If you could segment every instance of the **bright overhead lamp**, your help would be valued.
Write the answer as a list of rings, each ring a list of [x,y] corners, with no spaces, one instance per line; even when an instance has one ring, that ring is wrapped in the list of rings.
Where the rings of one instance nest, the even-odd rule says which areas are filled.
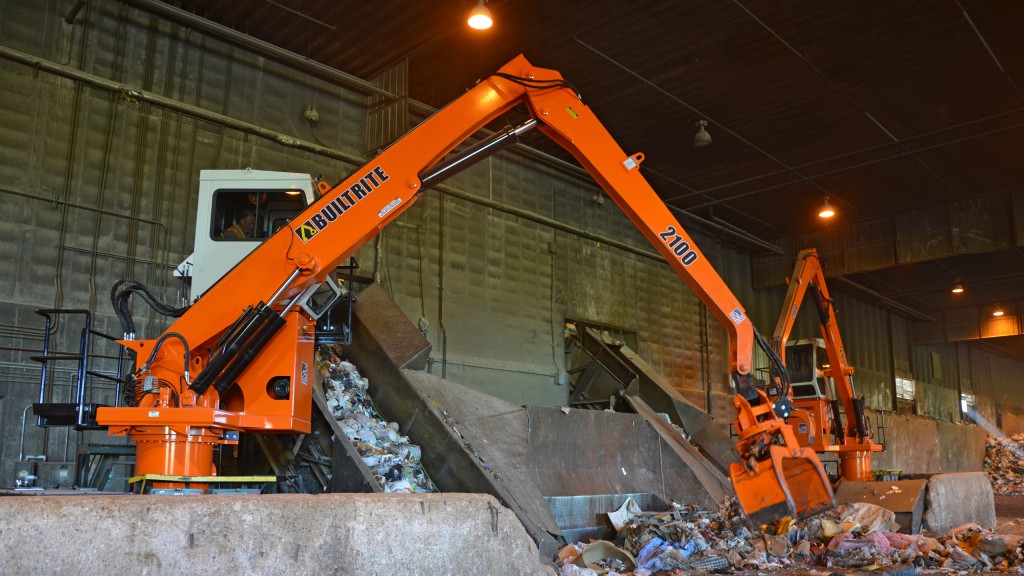
[[[702,119],[696,122],[697,131],[694,136],[693,145],[698,148],[710,146],[712,143],[712,139],[706,128],[708,122]]]
[[[819,217],[825,219],[833,217],[836,213],[829,203],[829,198],[826,194],[824,203],[820,210],[818,214]]]
[[[467,21],[468,25],[472,28],[480,30],[488,29],[493,25],[493,21],[491,13],[485,5],[485,0],[478,0],[477,4],[470,13]]]
[[[1000,317],[1004,315],[1005,313],[1001,306],[998,304],[996,304],[993,310],[992,315],[995,317]]]
[[[958,277],[955,282],[951,289],[951,293],[955,294],[959,294],[964,293],[965,289],[959,277]]]

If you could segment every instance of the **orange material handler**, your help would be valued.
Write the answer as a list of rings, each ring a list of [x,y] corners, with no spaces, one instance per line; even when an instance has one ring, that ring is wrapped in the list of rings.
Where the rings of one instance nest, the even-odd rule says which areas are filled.
[[[853,379],[854,369],[849,363],[839,330],[834,305],[827,288],[819,256],[815,249],[805,249],[798,254],[785,301],[772,338],[772,347],[790,369],[786,374],[799,382],[786,383],[793,409],[788,418],[794,423],[798,441],[819,453],[835,453],[840,459],[839,477],[845,480],[866,482],[873,480],[871,458],[873,453],[882,451],[884,446],[873,441],[865,413],[863,395],[856,393]],[[818,315],[822,339],[801,340],[791,343],[787,341],[803,301],[809,292]],[[846,426],[842,425],[842,412],[846,417]],[[821,358],[822,347],[826,358]]]
[[[213,473],[212,454],[214,445],[236,442],[239,430],[309,432],[310,426],[314,320],[310,303],[318,286],[328,280],[328,275],[417,200],[427,188],[537,128],[572,154],[626,214],[727,329],[730,337],[730,368],[737,391],[739,449],[744,465],[735,465],[731,475],[742,507],[753,521],[760,522],[785,515],[806,514],[833,504],[831,488],[815,453],[797,443],[789,426],[775,416],[767,397],[753,385],[751,362],[755,331],[744,309],[638,170],[644,155],[624,153],[575,91],[557,72],[534,67],[520,55],[420,124],[335,187],[320,183],[321,197],[284,228],[269,238],[209,289],[158,339],[121,342],[146,360],[133,377],[142,399],[133,407],[100,408],[96,419],[113,434],[130,435],[138,449],[136,474],[205,475]],[[507,128],[446,159],[449,152],[492,121],[521,105],[531,117],[517,126]],[[252,304],[243,312],[237,303]]]

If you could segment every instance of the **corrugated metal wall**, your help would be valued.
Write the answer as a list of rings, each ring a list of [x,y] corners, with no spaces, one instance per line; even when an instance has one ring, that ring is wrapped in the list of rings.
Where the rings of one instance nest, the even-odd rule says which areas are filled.
[[[868,303],[845,294],[833,294],[841,324],[843,340],[850,361],[856,370],[854,381],[858,391],[864,395],[867,407],[878,409],[892,409],[891,387],[892,377],[892,365],[889,340],[886,336],[887,312],[878,306]]]
[[[780,284],[792,269],[792,261],[800,250],[811,247],[816,248],[827,264],[827,274],[837,276],[886,268],[898,264],[936,259],[964,253],[979,253],[1008,248],[1015,238],[1017,245],[1024,245],[1020,228],[1024,201],[1020,193],[1004,193],[980,197],[904,213],[894,218],[882,218],[831,227],[819,232],[784,238],[779,241],[783,254],[758,256],[754,261],[754,283],[759,288]]]
[[[969,376],[970,390],[974,393],[976,409],[983,417],[997,426],[1003,427],[1007,421],[1011,420],[1019,424],[1024,411],[1024,397],[1021,393],[1020,384],[1021,375],[1024,371],[1019,363],[1001,356],[989,352],[979,347],[960,344],[961,371]],[[1006,428],[1009,434],[1024,432],[1022,428]],[[1008,413],[1015,418],[1007,418]]]
[[[947,421],[960,421],[959,369],[957,365],[958,358],[954,344],[914,346],[912,359],[914,371],[914,379],[923,384],[917,392],[918,409],[920,414]]]
[[[936,258],[952,254],[990,251],[1009,247],[1011,207],[1005,194],[975,198],[944,206],[908,213],[897,218],[897,257],[899,262],[911,262]]]
[[[759,288],[783,284],[792,271],[795,258],[802,249],[815,248],[821,256],[828,275],[841,275],[894,266],[894,232],[892,222],[885,218],[828,228],[819,233],[782,238],[779,242],[783,255],[759,255],[753,262],[755,286]]]

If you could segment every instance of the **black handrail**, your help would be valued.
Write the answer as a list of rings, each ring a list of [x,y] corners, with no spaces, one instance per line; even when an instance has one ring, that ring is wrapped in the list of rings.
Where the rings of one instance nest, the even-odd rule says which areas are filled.
[[[115,377],[89,370],[91,351],[92,335],[116,342],[117,338],[92,329],[92,313],[84,309],[63,309],[45,308],[34,311],[45,318],[45,325],[42,355],[30,357],[42,363],[39,396],[39,405],[46,404],[49,395],[53,392],[47,389],[47,380],[49,373],[49,363],[53,361],[74,360],[78,362],[75,387],[75,404],[76,408],[75,427],[79,429],[94,426],[85,420],[92,410],[91,406],[87,408],[86,401],[87,378],[91,375],[116,382],[115,395],[115,406],[120,405],[121,399],[122,374],[124,363],[124,348],[120,346],[117,358],[117,373]],[[52,328],[58,315],[84,315],[84,323],[79,344],[78,354],[58,353],[52,352],[50,340]],[[45,426],[45,416],[37,413],[37,426]]]

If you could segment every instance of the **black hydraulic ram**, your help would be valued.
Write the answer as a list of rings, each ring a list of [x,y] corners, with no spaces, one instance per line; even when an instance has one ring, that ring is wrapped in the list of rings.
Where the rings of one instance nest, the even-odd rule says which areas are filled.
[[[852,431],[856,433],[858,440],[862,442],[871,435],[868,429],[865,408],[865,400],[863,394],[859,394],[853,399],[854,421],[854,427]]]
[[[237,379],[270,340],[286,323],[283,317],[268,307],[258,307],[256,325],[256,329],[244,335],[251,336],[246,342],[236,348],[237,352],[233,356],[230,363],[216,379],[213,385],[219,394],[223,394]]]
[[[435,184],[459,173],[479,161],[512,144],[518,142],[520,136],[530,131],[536,127],[537,121],[532,118],[517,126],[508,126],[504,129],[489,136],[455,155],[440,162],[429,169],[418,175],[421,181],[421,189],[425,190]]]
[[[251,314],[247,312],[248,322],[238,333],[236,337],[227,342],[212,361],[194,380],[190,389],[201,395],[212,385],[221,395],[225,392],[275,334],[286,323],[283,317],[261,301]]]
[[[210,358],[211,365],[218,357],[220,353],[225,349],[225,345],[237,339],[240,334],[252,321],[257,313],[257,307],[250,306],[246,308],[242,315],[220,339],[217,344],[216,352]]]
[[[212,384],[219,394],[223,394],[237,379],[271,339],[286,323],[284,316],[298,300],[298,296],[279,313],[275,312],[268,304],[261,302],[255,307],[247,308],[222,340],[222,345],[206,367],[195,379],[189,388],[198,394],[203,394]],[[301,271],[297,268],[270,300],[271,304],[276,302]]]

